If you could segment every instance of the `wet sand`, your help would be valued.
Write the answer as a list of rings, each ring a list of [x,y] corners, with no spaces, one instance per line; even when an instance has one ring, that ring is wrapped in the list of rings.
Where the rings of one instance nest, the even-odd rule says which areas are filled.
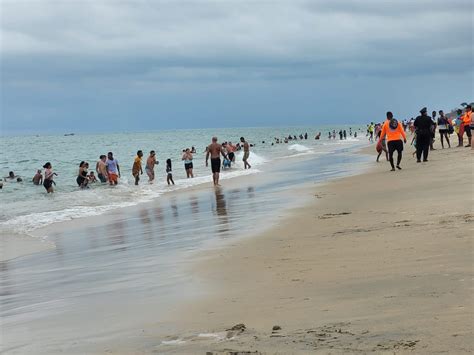
[[[351,151],[343,150],[327,156],[309,155],[266,166],[263,173],[223,181],[222,187],[217,189],[208,184],[166,194],[148,203],[111,211],[106,214],[59,223],[34,231],[37,238],[44,237],[54,245],[53,249],[2,262],[0,272],[0,314],[2,321],[2,341],[0,350],[11,354],[38,353],[104,353],[112,350],[121,353],[134,353],[146,348],[149,352],[164,335],[182,333],[181,324],[169,322],[167,314],[176,314],[181,305],[209,298],[213,293],[194,273],[197,259],[208,256],[206,251],[220,249],[239,240],[251,239],[255,234],[271,228],[273,223],[283,219],[291,208],[303,205],[312,199],[305,191],[317,181],[321,182],[345,174],[356,173],[365,166],[367,159]]]
[[[368,173],[331,182],[323,186],[308,189],[314,199],[308,206],[295,210],[293,214],[257,238],[236,241],[226,248],[201,255],[203,259],[194,270],[194,276],[208,292],[208,296],[172,311],[165,323],[174,327],[177,331],[164,337],[156,332],[159,323],[144,330],[145,334],[138,342],[118,342],[109,350],[179,354],[237,354],[260,353],[270,354],[317,353],[325,354],[368,353],[408,353],[427,354],[440,353],[467,354],[473,351],[473,200],[473,157],[471,149],[455,148],[432,152],[428,163],[416,164],[408,148],[405,152],[402,171],[390,172],[388,163],[379,163]]]

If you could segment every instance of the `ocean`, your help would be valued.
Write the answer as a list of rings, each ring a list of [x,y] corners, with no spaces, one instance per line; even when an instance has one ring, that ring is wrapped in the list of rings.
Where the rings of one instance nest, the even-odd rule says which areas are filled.
[[[1,154],[0,171],[5,177],[11,171],[23,178],[23,182],[6,182],[0,193],[2,201],[0,212],[0,234],[30,234],[37,229],[59,222],[90,216],[95,216],[117,208],[126,207],[153,200],[163,194],[210,182],[211,180],[210,169],[205,167],[205,148],[210,142],[211,136],[218,136],[219,142],[226,141],[237,143],[242,135],[255,146],[251,149],[250,162],[253,168],[249,170],[244,170],[240,152],[236,154],[236,165],[230,170],[222,173],[222,180],[258,173],[273,161],[307,155],[318,155],[331,154],[336,148],[353,146],[366,139],[361,127],[352,127],[354,132],[359,131],[359,139],[348,136],[347,140],[327,140],[328,131],[334,129],[345,129],[349,132],[349,126],[330,127],[243,128],[221,129],[199,129],[133,133],[61,135],[2,137],[0,143]],[[81,190],[76,183],[76,177],[80,161],[89,161],[90,171],[94,171],[96,162],[101,154],[106,154],[109,150],[113,152],[121,167],[122,177],[117,188],[99,184],[91,185],[91,189]],[[147,183],[148,177],[144,174],[138,187],[134,185],[131,170],[134,157],[140,148],[144,153],[144,162],[150,150],[155,150],[160,164],[155,168],[156,180],[153,186]],[[46,194],[43,186],[35,186],[30,182],[37,169],[41,169],[46,161],[52,162],[53,169],[58,175],[55,179],[55,193],[51,195]],[[194,156],[194,179],[186,179],[184,165],[181,159],[182,149],[196,147],[197,152]],[[287,144],[271,144],[275,137],[280,138],[290,135],[297,135],[308,132],[308,140],[291,141]],[[173,174],[176,185],[171,187],[166,184],[165,162],[169,157],[173,163]],[[313,139],[317,132],[321,132],[321,140]]]
[[[173,333],[172,325],[166,321],[168,313],[184,302],[195,300],[207,292],[192,272],[197,259],[209,250],[222,247],[240,238],[248,238],[279,223],[288,211],[314,197],[307,187],[332,179],[358,173],[367,167],[372,158],[357,153],[357,147],[367,146],[367,138],[360,131],[358,138],[328,140],[326,127],[293,128],[289,127],[175,131],[146,133],[2,138],[2,170],[5,175],[11,170],[25,178],[22,183],[6,183],[0,193],[2,200],[1,208],[0,237],[5,245],[25,233],[52,247],[42,251],[2,261],[0,265],[0,316],[2,320],[3,351],[10,353],[52,353],[61,349],[68,353],[89,353],[93,344],[110,342],[117,338],[136,336],[144,324],[156,324],[158,334]],[[212,188],[210,169],[205,167],[204,149],[214,134],[223,140],[236,142],[241,135],[254,145],[249,160],[253,168],[245,171],[238,153],[236,166],[222,174],[221,188]],[[122,178],[117,188],[98,184],[87,190],[80,190],[74,181],[80,160],[88,160],[93,168],[99,155],[112,150],[122,167]],[[148,184],[145,175],[137,188],[132,182],[131,167],[137,149],[156,150],[160,164],[156,169],[157,181],[152,185]],[[55,193],[48,196],[42,186],[35,186],[30,182],[35,170],[49,160],[58,174]],[[195,145],[195,179],[186,179],[181,156],[182,149]],[[308,131],[309,139],[271,145],[274,138]],[[168,187],[163,162],[170,157],[174,163],[175,186]],[[320,140],[314,140],[315,131],[323,133]]]

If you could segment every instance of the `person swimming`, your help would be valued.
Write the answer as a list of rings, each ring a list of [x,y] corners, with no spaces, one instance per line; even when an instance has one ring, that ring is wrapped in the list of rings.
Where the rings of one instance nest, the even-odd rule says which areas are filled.
[[[36,185],[41,185],[43,182],[43,178],[41,169],[38,169],[32,180],[33,184]]]

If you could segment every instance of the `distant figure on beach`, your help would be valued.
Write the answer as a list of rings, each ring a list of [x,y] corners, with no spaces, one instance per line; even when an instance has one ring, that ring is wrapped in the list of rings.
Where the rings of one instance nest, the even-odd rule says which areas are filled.
[[[456,118],[453,120],[454,124],[454,130],[458,138],[458,146],[456,147],[462,147],[463,145],[463,139],[460,133],[461,133],[462,119],[462,111],[461,109],[457,109],[456,114]]]
[[[339,132],[340,141],[341,140],[343,139],[343,133],[341,129]]]
[[[252,166],[248,163],[248,159],[250,154],[250,148],[249,143],[243,138],[245,137],[241,137],[240,140],[243,146],[244,153],[243,158],[244,165],[244,169],[250,169],[251,167]]]
[[[422,154],[423,154],[423,161],[427,163],[428,159],[429,149],[432,137],[431,132],[432,132],[433,122],[431,118],[427,114],[427,108],[425,107],[420,110],[421,115],[415,119],[414,124],[416,135],[416,152],[417,162],[420,163]]]
[[[375,129],[374,124],[375,123],[371,122],[368,128],[369,137],[369,141],[372,142],[373,142],[374,130]]]
[[[106,163],[106,156],[104,155],[100,155],[99,159],[96,164],[96,171],[98,175],[97,176],[101,182],[102,183],[103,183],[107,182],[108,178]]]
[[[139,185],[140,175],[143,174],[142,165],[142,160],[143,154],[142,150],[138,150],[132,167],[132,175],[134,176],[135,180],[135,184],[137,187],[138,183]]]
[[[159,164],[159,163],[156,159],[156,154],[154,150],[152,150],[151,152],[150,150],[149,156],[147,159],[146,163],[145,170],[147,174],[149,179],[149,183],[153,183],[155,176],[154,169],[155,165]]]
[[[192,154],[190,149],[188,148],[187,148],[184,153],[182,157],[183,162],[184,160],[184,165],[187,176],[187,178],[193,178],[193,154]]]
[[[349,136],[353,137],[352,136],[353,134],[352,133],[352,129],[350,126],[349,131]]]
[[[436,150],[433,145],[435,140],[436,126],[436,115],[437,115],[436,111],[432,111],[432,116],[431,118],[433,122],[433,124],[431,127],[431,137],[430,146],[430,150]]]
[[[304,139],[307,140],[308,138],[308,133],[306,132],[304,136]]]
[[[471,124],[473,124],[472,117],[472,109],[471,105],[467,105],[465,109],[465,113],[461,117],[460,135],[461,139],[461,147],[463,144],[463,138],[464,132],[465,132],[468,138],[468,144],[464,147],[471,147],[471,140],[472,136],[471,129]]]
[[[449,133],[449,127],[451,127],[449,121],[442,110],[439,111],[439,116],[437,121],[439,136],[440,134],[440,139],[443,150],[444,148],[444,141],[445,139],[448,144],[449,149],[450,148]]]
[[[110,186],[111,185],[117,185],[118,183],[118,179],[121,175],[118,161],[113,157],[113,153],[109,152],[107,156],[106,166],[106,170]]]
[[[81,189],[87,188],[87,187],[89,180],[87,176],[88,174],[88,168],[89,166],[87,162],[83,161],[81,161],[79,165],[79,168],[77,176],[76,181],[78,185]]]
[[[38,169],[32,180],[33,184],[36,185],[41,185],[43,181],[43,178],[41,169]]]
[[[191,147],[191,152],[192,154],[196,154],[196,150],[194,146]]]
[[[166,161],[166,165],[167,181],[168,185],[172,184],[175,185],[172,174],[172,163],[171,159],[167,159]]]
[[[225,153],[222,146],[218,142],[217,136],[212,138],[212,143],[208,146],[206,156],[206,168],[208,165],[209,156],[211,160],[211,169],[213,176],[213,180],[214,186],[219,186],[219,181],[221,165],[221,160],[220,158],[221,154],[224,158],[228,158]]]
[[[57,174],[53,172],[51,163],[47,162],[43,167],[45,169],[44,174],[44,176],[43,185],[47,192],[48,193],[54,193],[53,184],[56,185],[56,184],[53,179]]]
[[[347,138],[347,133],[345,129],[343,132],[343,136],[346,141]]]
[[[393,153],[397,150],[397,163],[396,165],[397,169],[401,170],[400,164],[402,159],[403,143],[406,143],[406,135],[402,125],[397,120],[393,118],[392,112],[387,112],[386,115],[387,118],[383,125],[380,137],[381,141],[387,136],[387,142],[389,157],[390,164],[392,168],[391,171],[395,171],[395,167],[393,159]]]

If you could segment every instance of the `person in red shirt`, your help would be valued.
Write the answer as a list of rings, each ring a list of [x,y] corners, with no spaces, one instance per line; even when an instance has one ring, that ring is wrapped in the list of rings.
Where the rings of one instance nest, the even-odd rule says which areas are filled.
[[[387,144],[389,155],[389,160],[392,168],[391,171],[395,171],[395,167],[393,159],[393,153],[397,150],[397,169],[401,170],[400,164],[402,159],[403,143],[406,143],[406,135],[402,125],[397,120],[393,118],[392,112],[387,112],[386,116],[387,118],[383,125],[380,137],[380,140],[382,140],[386,137]]]

